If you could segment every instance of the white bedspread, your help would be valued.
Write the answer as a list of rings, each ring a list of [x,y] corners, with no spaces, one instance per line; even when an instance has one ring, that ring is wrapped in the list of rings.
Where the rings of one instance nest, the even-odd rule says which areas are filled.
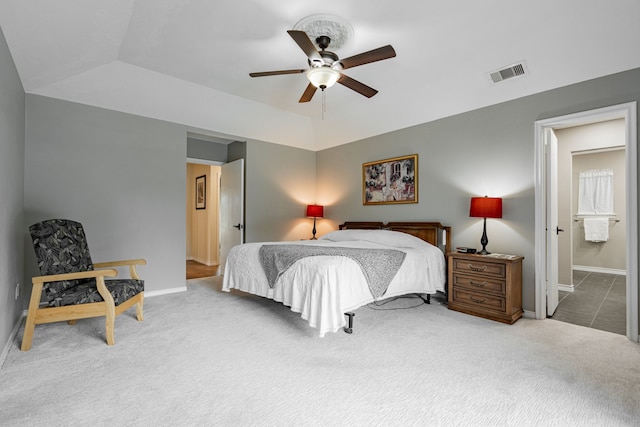
[[[350,258],[338,256],[314,256],[304,258],[294,263],[279,279],[274,288],[270,288],[259,258],[259,249],[265,242],[239,245],[232,248],[227,257],[223,282],[223,291],[235,289],[275,300],[288,306],[308,322],[311,327],[317,328],[321,337],[328,332],[334,332],[347,325],[344,313],[374,301],[360,266]],[[280,244],[296,244],[367,248],[398,249],[407,254],[403,263],[381,299],[412,293],[431,294],[445,289],[445,260],[441,250],[417,238],[404,233],[382,230],[346,230],[331,233],[316,241],[270,242]]]

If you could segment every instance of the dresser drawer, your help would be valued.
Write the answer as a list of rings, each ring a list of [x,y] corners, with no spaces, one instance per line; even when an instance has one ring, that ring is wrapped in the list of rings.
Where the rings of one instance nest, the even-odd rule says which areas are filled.
[[[474,276],[466,275],[455,272],[453,274],[453,288],[464,288],[473,291],[478,291],[489,292],[503,296],[506,294],[506,281],[498,279],[477,275]]]
[[[477,293],[463,289],[453,287],[453,295],[451,295],[453,302],[484,309],[489,309],[504,312],[506,309],[506,298],[482,293]]]
[[[480,259],[476,260],[472,260],[460,258],[453,258],[453,267],[454,271],[465,272],[471,272],[475,274],[485,274],[501,278],[505,278],[505,273],[506,269],[504,263],[497,263],[485,262]]]

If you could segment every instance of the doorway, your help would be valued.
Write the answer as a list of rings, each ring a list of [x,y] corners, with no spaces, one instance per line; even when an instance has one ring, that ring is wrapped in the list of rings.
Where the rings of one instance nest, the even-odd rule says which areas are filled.
[[[555,135],[556,130],[618,119],[624,119],[625,176],[626,220],[625,232],[627,237],[625,256],[627,270],[625,280],[626,302],[626,337],[638,343],[638,271],[637,262],[638,258],[637,243],[637,165],[636,104],[635,102],[538,121],[535,124],[535,260],[536,319],[545,319],[549,311],[554,312],[558,296],[558,235],[561,229],[554,215],[557,211],[557,194],[555,184],[557,177],[553,173],[553,165],[557,160],[557,141]]]
[[[557,138],[558,178],[557,182],[558,194],[558,227],[563,231],[558,234],[558,284],[559,298],[557,308],[554,313],[547,307],[547,315],[556,320],[619,334],[626,335],[626,225],[624,119],[617,119],[553,130]]]
[[[188,159],[186,171],[187,172],[186,183],[186,279],[207,277],[216,275],[219,263],[219,183],[221,171],[220,162],[192,159]]]
[[[187,173],[186,186],[186,263],[187,277],[206,277],[221,274],[220,267],[225,261],[225,234],[228,234],[223,225],[230,213],[225,202],[230,196],[225,194],[227,186],[221,184],[229,181],[236,182],[244,178],[228,166],[239,161],[229,161],[230,158],[243,159],[246,153],[246,143],[227,135],[218,135],[187,132],[187,150],[186,169]],[[232,188],[234,201],[244,200],[244,188],[242,184]],[[233,213],[242,218],[243,214],[240,209],[239,214]],[[237,219],[233,224],[245,222]]]

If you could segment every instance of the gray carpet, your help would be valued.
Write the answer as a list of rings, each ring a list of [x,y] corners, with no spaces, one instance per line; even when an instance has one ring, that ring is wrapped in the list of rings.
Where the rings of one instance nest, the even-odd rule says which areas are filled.
[[[36,326],[32,351],[19,352],[20,332],[0,372],[0,424],[4,426],[84,426],[93,425],[164,426],[327,426],[331,425],[536,426],[627,426],[640,424],[640,347],[622,336],[550,320],[539,321],[523,319],[510,326],[450,311],[438,303],[405,310],[377,311],[364,307],[356,311],[354,335],[339,332],[322,338],[297,315],[279,303],[239,293],[221,293],[219,278],[189,280],[187,292],[150,298],[145,300],[145,322],[136,322],[133,309],[116,319],[116,345],[109,348],[104,342],[104,321],[90,318],[72,326],[62,323]],[[398,300],[385,308],[411,306],[418,300]]]

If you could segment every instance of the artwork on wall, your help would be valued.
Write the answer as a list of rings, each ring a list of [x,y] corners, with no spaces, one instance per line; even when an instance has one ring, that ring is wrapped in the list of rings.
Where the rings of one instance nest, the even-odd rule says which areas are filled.
[[[418,203],[418,156],[415,154],[406,156],[387,159],[365,163],[363,165],[363,204],[368,205]]]
[[[206,209],[206,175],[203,175],[196,178],[196,209]]]

